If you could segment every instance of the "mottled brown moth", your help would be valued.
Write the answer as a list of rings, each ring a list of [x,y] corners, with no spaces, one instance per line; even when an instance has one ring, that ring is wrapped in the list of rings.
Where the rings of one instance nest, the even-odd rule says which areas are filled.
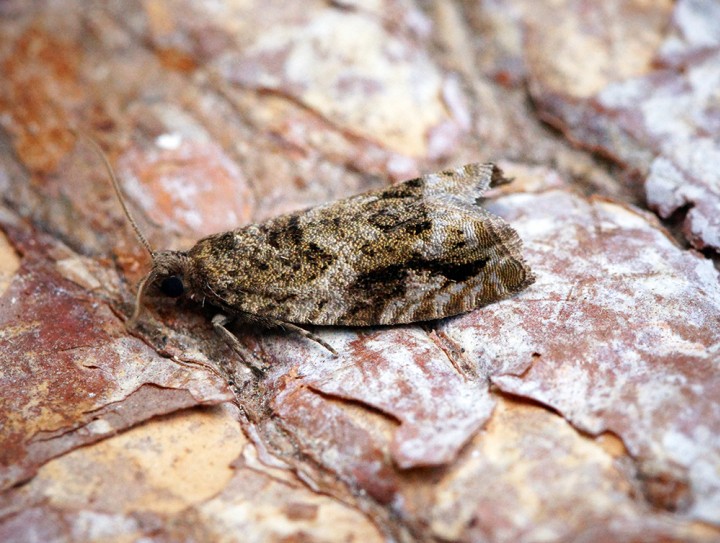
[[[463,313],[517,293],[532,283],[535,277],[521,255],[522,243],[516,231],[502,219],[481,208],[477,203],[486,189],[508,181],[494,164],[474,164],[427,175],[391,186],[203,238],[187,251],[155,251],[142,233],[127,206],[116,177],[103,154],[118,199],[140,242],[152,256],[152,268],[138,285],[135,309],[129,323],[137,321],[146,294],[154,285],[167,297],[187,296],[194,301],[216,307],[220,311],[212,322],[218,332],[238,351],[240,343],[226,327],[231,318],[243,318],[296,331],[335,352],[332,347],[304,328],[307,324],[358,327],[430,321]]]

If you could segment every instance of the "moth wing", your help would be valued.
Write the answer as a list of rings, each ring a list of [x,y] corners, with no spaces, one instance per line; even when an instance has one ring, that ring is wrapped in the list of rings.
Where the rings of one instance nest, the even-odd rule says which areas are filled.
[[[461,313],[515,293],[532,282],[532,273],[521,257],[521,239],[506,222],[475,205],[485,189],[504,180],[499,170],[491,165],[472,165],[425,176],[381,190],[370,192],[202,240],[190,252],[196,270],[194,284],[207,298],[233,312],[251,314],[257,317],[301,324],[367,326],[432,320]]]
[[[416,180],[405,181],[405,183],[417,183],[422,185],[422,191],[424,199],[442,199],[459,201],[471,204],[475,204],[488,188],[508,183],[509,179],[505,178],[501,170],[495,165],[491,163],[473,163],[456,168],[426,175]]]
[[[397,239],[405,236],[389,236],[399,249],[386,251],[376,257],[369,266],[357,266],[358,273],[336,297],[335,303],[327,306],[321,319],[316,319],[316,324],[338,324],[359,326],[397,324],[433,320],[460,314],[507,297],[522,290],[534,281],[534,276],[522,256],[522,243],[515,230],[502,219],[478,207],[469,211],[467,207],[440,199],[426,203],[424,209],[425,218],[406,222],[401,229],[415,234],[427,225],[428,218],[433,227],[424,235],[419,235],[411,245]]]

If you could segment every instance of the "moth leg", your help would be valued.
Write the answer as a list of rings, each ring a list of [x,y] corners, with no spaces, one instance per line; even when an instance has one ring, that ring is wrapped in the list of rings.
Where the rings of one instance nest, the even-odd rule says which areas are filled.
[[[338,355],[337,351],[329,344],[313,333],[297,325],[283,321],[277,321],[277,325],[281,327],[294,332],[307,339],[319,344],[335,356]]]
[[[247,348],[238,340],[236,336],[225,327],[232,320],[224,314],[217,314],[212,319],[212,324],[215,330],[238,355],[243,363],[251,369],[261,373],[268,369],[267,365],[262,363],[259,359],[247,350]]]

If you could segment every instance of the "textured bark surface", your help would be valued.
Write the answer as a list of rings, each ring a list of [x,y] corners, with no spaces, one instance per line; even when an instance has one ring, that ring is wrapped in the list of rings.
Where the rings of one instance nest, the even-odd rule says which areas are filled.
[[[603,541],[717,541],[720,537],[720,166],[720,8],[712,0],[582,2],[496,1],[263,1],[25,2],[9,0],[0,7],[0,541],[420,541],[434,542]],[[98,157],[71,129],[80,129],[103,145],[145,232],[156,248],[182,249],[205,235],[465,162],[496,161],[515,182],[495,190],[483,204],[518,229],[538,282],[514,298],[439,323],[371,329],[319,328],[313,330],[340,353],[337,357],[297,335],[247,326],[233,328],[242,343],[271,369],[257,379],[211,329],[212,309],[160,298],[149,299],[136,330],[124,326],[134,302],[134,284],[148,269],[149,259],[132,235]],[[220,377],[219,365],[232,368],[241,390],[237,398]]]

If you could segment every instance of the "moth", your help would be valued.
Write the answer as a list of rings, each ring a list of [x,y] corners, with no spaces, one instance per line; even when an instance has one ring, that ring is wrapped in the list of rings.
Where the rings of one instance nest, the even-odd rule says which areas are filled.
[[[212,325],[237,350],[239,341],[226,327],[234,317],[289,329],[315,341],[334,353],[334,348],[306,329],[307,325],[362,327],[430,321],[467,312],[521,291],[534,281],[534,275],[522,257],[522,243],[516,231],[505,221],[481,208],[477,202],[488,188],[508,181],[494,164],[471,164],[429,175],[323,205],[205,237],[187,251],[154,250],[136,224],[107,158],[102,155],[121,206],[137,237],[152,257],[152,268],[138,285],[135,309],[129,323],[137,322],[146,294],[156,286],[165,297],[184,297],[219,309]]]

